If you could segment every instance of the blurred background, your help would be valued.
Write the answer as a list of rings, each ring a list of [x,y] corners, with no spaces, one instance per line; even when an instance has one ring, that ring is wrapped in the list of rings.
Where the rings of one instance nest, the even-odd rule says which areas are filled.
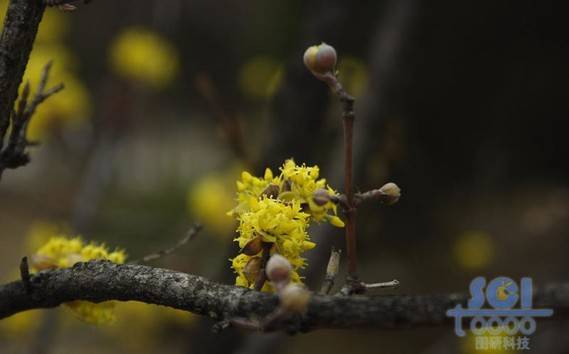
[[[391,208],[371,204],[359,212],[358,229],[360,277],[370,282],[398,279],[402,287],[384,294],[431,294],[467,291],[470,280],[477,276],[533,277],[535,285],[568,280],[566,254],[569,249],[568,118],[569,45],[566,16],[555,1],[436,1],[404,0],[358,1],[97,0],[71,13],[47,9],[25,76],[35,86],[44,63],[54,60],[50,83],[64,82],[66,89],[41,105],[30,127],[30,138],[42,143],[31,151],[32,161],[27,167],[6,171],[0,184],[0,278],[5,282],[16,279],[20,257],[34,252],[54,234],[77,235],[125,249],[131,260],[175,244],[195,221],[206,227],[196,240],[154,265],[201,275],[227,283],[235,281],[227,260],[236,254],[233,220],[225,214],[234,205],[235,181],[244,169],[260,175],[266,166],[276,171],[286,158],[319,166],[322,174],[335,189],[342,189],[342,132],[338,105],[327,89],[301,65],[305,47],[325,41],[338,50],[340,78],[356,98],[355,187],[363,192],[393,180],[403,189],[403,198]],[[300,336],[247,334],[231,329],[214,336],[210,331],[213,321],[163,307],[124,302],[116,306],[117,322],[99,327],[78,321],[67,308],[26,312],[0,322],[0,353],[349,353],[475,353],[471,339],[457,339],[451,328],[427,328],[399,331],[318,331]],[[318,246],[309,252],[310,265],[305,274],[313,289],[320,287],[330,246],[343,247],[343,230],[317,224],[310,231]],[[540,323],[531,341],[532,353],[562,353],[568,351],[567,322]],[[0,0],[1,19],[9,0]]]

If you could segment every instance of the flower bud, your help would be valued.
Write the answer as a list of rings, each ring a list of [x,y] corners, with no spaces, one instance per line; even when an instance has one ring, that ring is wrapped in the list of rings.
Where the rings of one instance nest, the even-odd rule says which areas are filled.
[[[325,74],[329,72],[333,72],[335,68],[337,60],[337,55],[335,49],[331,46],[325,43],[321,43],[320,45],[311,46],[305,51],[303,59],[306,67],[311,71],[317,74]]]
[[[379,190],[382,195],[381,201],[385,204],[390,205],[395,204],[399,199],[401,195],[401,191],[400,188],[394,183],[390,182],[382,186]]]
[[[319,206],[323,206],[329,202],[331,200],[329,192],[325,189],[320,188],[315,191],[313,195],[313,200],[315,204]]]
[[[249,261],[245,266],[243,270],[243,272],[245,276],[249,282],[254,282],[257,277],[259,274],[261,269],[261,265],[262,261],[260,257],[254,257],[249,260]]]
[[[290,283],[279,292],[280,303],[283,308],[288,311],[296,313],[305,313],[307,309],[310,298],[310,292],[303,287],[297,284]]]
[[[279,191],[279,186],[274,184],[269,184],[262,193],[263,196],[267,196],[267,197],[275,199],[278,197],[280,190]]]
[[[249,241],[242,250],[242,253],[249,256],[253,256],[258,254],[262,249],[262,238],[263,237],[259,236]]]
[[[288,283],[290,279],[290,274],[292,271],[292,267],[289,261],[284,257],[279,254],[274,253],[271,257],[267,263],[266,268],[266,274],[269,280],[276,284],[275,285]]]

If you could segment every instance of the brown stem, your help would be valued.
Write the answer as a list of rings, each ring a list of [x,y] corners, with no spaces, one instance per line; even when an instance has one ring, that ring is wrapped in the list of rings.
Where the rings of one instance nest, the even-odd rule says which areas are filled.
[[[344,132],[344,157],[345,161],[344,172],[344,186],[346,198],[346,208],[345,212],[346,218],[345,228],[346,232],[346,243],[348,263],[348,281],[352,284],[358,284],[357,269],[357,253],[356,230],[356,205],[354,204],[353,183],[353,150],[353,124],[355,119],[354,108],[355,99],[347,93],[337,78],[332,72],[323,75],[315,74],[316,77],[328,84],[339,99],[342,105],[342,113]]]
[[[354,117],[353,114],[349,115],[348,116],[344,110],[343,124],[344,128],[344,153],[345,161],[344,172],[345,176],[344,187],[347,199],[346,222],[346,235],[348,262],[348,275],[352,278],[357,278],[357,249],[355,228],[356,210],[353,201],[353,186],[352,177],[353,169],[352,164],[353,128]]]
[[[263,243],[263,247],[261,263],[261,267],[258,275],[256,279],[255,280],[255,287],[254,285],[255,290],[260,291],[263,287],[267,278],[265,270],[266,269],[266,265],[270,257],[270,250],[272,246],[272,243],[264,242]]]

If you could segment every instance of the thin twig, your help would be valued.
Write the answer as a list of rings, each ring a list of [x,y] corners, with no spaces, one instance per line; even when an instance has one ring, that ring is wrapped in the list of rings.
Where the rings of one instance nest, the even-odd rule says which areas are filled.
[[[81,1],[85,4],[89,4],[92,0],[43,0],[43,2],[46,6],[55,7],[59,7],[65,9],[64,5],[68,5],[80,2]]]
[[[341,254],[341,250],[337,250],[332,247],[330,256],[327,267],[325,279],[320,291],[320,294],[329,294],[334,285],[335,279],[338,273],[339,269]]]
[[[147,263],[171,254],[175,252],[182,247],[196,236],[202,230],[203,226],[196,223],[193,227],[188,230],[183,238],[178,241],[175,245],[171,247],[145,256],[140,259],[129,262],[130,264],[134,264]]]
[[[10,117],[11,130],[7,146],[0,151],[0,179],[4,169],[13,169],[27,164],[30,160],[29,154],[25,151],[27,147],[35,144],[27,140],[27,130],[29,123],[37,108],[40,104],[53,95],[61,91],[65,87],[61,83],[50,88],[46,89],[52,64],[51,60],[44,67],[42,71],[37,91],[30,101],[29,99],[30,91],[30,87],[29,82],[25,84],[18,104],[15,111],[14,109]],[[4,138],[2,137],[0,141],[0,150],[3,146]]]
[[[388,282],[372,283],[364,283],[364,285],[368,290],[379,289],[391,289],[399,287],[400,283],[398,280],[394,279],[394,280]]]
[[[30,275],[28,261],[27,257],[23,257],[21,260],[20,265],[20,276],[25,289],[26,293],[31,293],[32,289],[30,278]]]

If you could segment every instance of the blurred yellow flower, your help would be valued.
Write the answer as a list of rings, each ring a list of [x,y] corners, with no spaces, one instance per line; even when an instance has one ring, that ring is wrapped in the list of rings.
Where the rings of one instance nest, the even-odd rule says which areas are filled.
[[[356,57],[348,56],[344,56],[340,61],[338,65],[338,71],[342,82],[346,90],[356,97],[361,96],[367,86],[368,78],[368,70],[364,62]]]
[[[0,338],[4,336],[11,338],[17,338],[22,337],[26,338],[26,334],[33,332],[37,329],[41,322],[40,320],[43,314],[43,310],[33,310],[29,311],[21,312],[7,318],[0,320],[0,331],[2,334]]]
[[[211,174],[205,176],[192,184],[188,191],[187,198],[188,209],[197,220],[204,224],[207,230],[211,230],[217,235],[225,239],[230,236],[235,225],[234,219],[226,215],[225,211],[230,209],[233,204],[233,190],[232,186],[233,182],[230,178],[217,174]]]
[[[52,74],[53,79],[49,81],[53,84],[61,82],[65,85],[65,89],[52,96],[37,107],[35,116],[30,122],[28,129],[28,140],[35,141],[46,138],[52,127],[59,127],[64,126],[69,128],[79,126],[85,122],[91,110],[91,104],[87,90],[83,84],[73,75],[68,73],[57,76]],[[32,78],[27,75],[25,79],[29,80],[34,88],[40,78]]]
[[[135,27],[125,29],[114,40],[110,48],[109,57],[110,63],[116,74],[126,79],[157,89],[161,89],[169,85],[175,78],[179,70],[179,59],[177,51],[173,45],[160,35],[147,29]]]
[[[109,251],[105,245],[99,245],[93,242],[85,244],[79,236],[71,239],[63,236],[52,237],[52,238],[32,255],[31,260],[31,267],[33,271],[56,268],[67,268],[72,266],[78,262],[83,262],[91,260],[104,259],[120,264],[124,263],[126,256],[125,252],[122,250]],[[74,301],[64,304],[80,319],[86,322],[94,324],[106,324],[115,321],[114,308],[114,302],[110,301],[104,302],[97,304],[86,301]]]
[[[260,99],[264,99],[272,97],[276,92],[281,84],[283,73],[282,65],[273,58],[265,56],[255,56],[248,61],[240,68],[239,75],[239,84],[240,88],[245,95],[251,98]]]
[[[141,353],[154,353],[163,351],[164,347],[164,329],[171,330],[173,326],[178,326],[186,330],[195,322],[198,316],[186,311],[179,310],[168,307],[133,301],[123,302],[115,310],[117,319],[113,326],[107,326],[100,328],[104,333],[117,339],[117,343],[121,348],[116,352]]]
[[[37,220],[32,223],[27,232],[25,239],[25,247],[24,253],[32,252],[38,249],[49,241],[50,238],[60,235],[63,232],[69,231],[66,228],[52,222],[43,220]]]
[[[454,255],[455,259],[459,265],[468,270],[478,270],[490,265],[494,258],[494,244],[492,239],[489,234],[479,231],[466,231],[459,235],[455,242],[454,249]]]
[[[63,12],[55,8],[47,8],[42,19],[38,32],[36,39],[36,43],[40,43],[53,42],[60,40],[65,36],[69,29],[69,25],[68,16]]]

